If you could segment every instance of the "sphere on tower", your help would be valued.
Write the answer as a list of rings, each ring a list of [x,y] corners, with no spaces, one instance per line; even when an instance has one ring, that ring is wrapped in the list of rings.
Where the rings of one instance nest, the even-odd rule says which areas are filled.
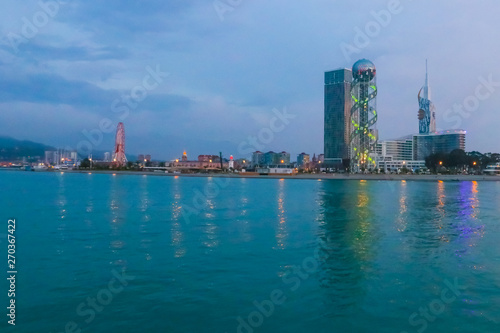
[[[353,78],[358,81],[367,82],[372,81],[376,74],[376,68],[374,64],[369,60],[365,59],[360,59],[362,60],[359,60],[353,65],[352,70]]]

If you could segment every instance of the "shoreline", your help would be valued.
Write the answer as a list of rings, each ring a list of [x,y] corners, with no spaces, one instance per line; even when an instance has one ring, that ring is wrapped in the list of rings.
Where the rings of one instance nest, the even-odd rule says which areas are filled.
[[[285,175],[280,174],[274,175],[238,174],[216,173],[209,173],[205,174],[199,173],[194,174],[178,173],[179,174],[170,173],[147,171],[132,171],[94,170],[41,170],[34,172],[55,173],[92,174],[131,175],[161,176],[168,177],[218,177],[241,178],[266,179],[293,179],[326,180],[364,180],[368,181],[372,180],[383,181],[471,181],[500,181],[500,176],[490,175],[411,175],[389,174],[307,174]],[[8,171],[16,171],[29,172],[31,171],[15,170]]]

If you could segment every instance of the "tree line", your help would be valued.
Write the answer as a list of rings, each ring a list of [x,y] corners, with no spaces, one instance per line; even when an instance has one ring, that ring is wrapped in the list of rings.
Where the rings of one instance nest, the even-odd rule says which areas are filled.
[[[450,169],[462,169],[471,168],[481,170],[485,168],[489,164],[500,162],[500,154],[496,153],[483,154],[479,152],[475,151],[467,153],[459,148],[449,153],[435,153],[430,155],[425,159],[426,167],[431,170],[436,171],[438,168],[443,167]]]

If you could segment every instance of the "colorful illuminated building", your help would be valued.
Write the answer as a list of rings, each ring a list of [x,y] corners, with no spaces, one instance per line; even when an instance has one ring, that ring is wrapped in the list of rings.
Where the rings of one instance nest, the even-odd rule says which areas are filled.
[[[434,105],[430,99],[430,90],[428,82],[428,78],[427,61],[426,62],[426,71],[425,84],[420,90],[418,94],[419,112],[418,110],[419,128],[419,134],[427,134],[436,132],[436,120],[435,109]]]
[[[352,106],[350,115],[351,129],[349,140],[351,165],[351,171],[369,170],[376,168],[375,153],[378,134],[375,126],[377,121],[376,100],[377,93],[376,76],[376,69],[374,64],[370,61],[366,59],[361,59],[354,64],[352,70],[353,80],[351,88]]]
[[[127,163],[127,159],[125,153],[125,135],[124,124],[120,121],[117,126],[117,130],[115,140],[115,148],[113,154],[113,163],[117,166],[123,166]]]

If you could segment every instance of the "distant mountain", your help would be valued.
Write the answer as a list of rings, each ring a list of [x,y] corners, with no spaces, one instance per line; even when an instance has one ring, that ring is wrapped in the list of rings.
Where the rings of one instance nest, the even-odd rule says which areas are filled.
[[[30,160],[44,160],[45,156],[45,151],[52,151],[57,150],[57,148],[40,143],[24,140],[18,140],[10,137],[0,136],[0,161],[16,161],[21,160],[25,157]],[[93,158],[97,160],[103,160],[105,151],[93,150],[92,153]],[[137,161],[137,155],[126,154],[128,160],[133,161]],[[79,158],[85,158],[88,156],[83,156],[79,153]]]
[[[35,158],[43,158],[45,150],[55,150],[55,147],[48,146],[43,144],[25,140],[17,140],[13,138],[0,136],[0,161],[3,160],[5,161],[20,160],[24,157]]]

